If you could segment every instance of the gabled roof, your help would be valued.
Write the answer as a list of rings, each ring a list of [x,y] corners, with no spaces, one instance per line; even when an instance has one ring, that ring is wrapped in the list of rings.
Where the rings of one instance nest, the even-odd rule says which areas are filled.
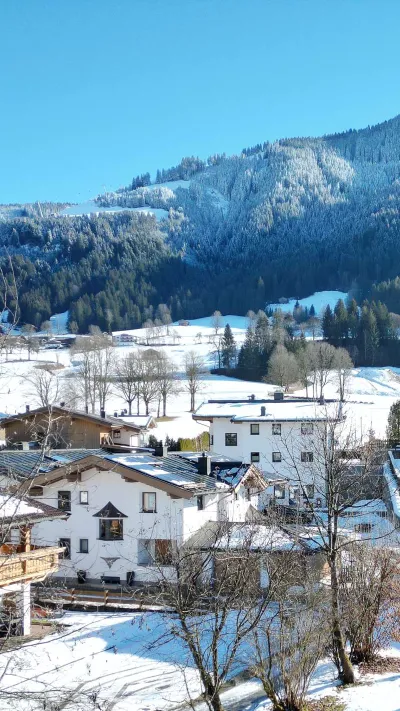
[[[100,511],[93,515],[93,517],[104,518],[127,518],[127,516],[120,511],[109,501]]]
[[[94,422],[98,424],[106,425],[112,428],[116,427],[129,429],[136,432],[140,432],[142,427],[134,423],[126,422],[120,418],[107,415],[105,418],[99,415],[57,405],[53,405],[48,407],[39,407],[26,412],[7,417],[0,422],[1,426],[6,426],[11,424],[16,421],[28,420],[40,415],[50,415],[62,416]]]
[[[44,453],[40,450],[25,451],[21,450],[0,450],[0,475],[13,475],[17,477],[28,478],[34,478],[40,474],[47,473],[71,463],[76,462],[89,456],[99,456],[104,455],[104,450],[100,449],[68,449],[60,450],[56,449]]]
[[[39,487],[67,477],[75,473],[95,467],[105,470],[115,471],[128,480],[141,482],[166,491],[172,495],[184,498],[190,498],[196,494],[225,487],[236,488],[249,476],[256,477],[261,489],[266,481],[261,472],[253,465],[245,465],[223,458],[219,468],[217,458],[213,458],[211,475],[201,474],[198,470],[198,456],[194,459],[187,459],[171,452],[165,457],[155,456],[148,452],[110,453],[102,449],[90,450],[86,449],[68,450],[55,450],[44,453],[37,451],[7,450],[0,451],[0,474],[28,480]]]
[[[44,520],[63,519],[67,517],[66,513],[48,505],[26,496],[19,496],[3,490],[0,493],[0,525],[15,526],[32,523]]]

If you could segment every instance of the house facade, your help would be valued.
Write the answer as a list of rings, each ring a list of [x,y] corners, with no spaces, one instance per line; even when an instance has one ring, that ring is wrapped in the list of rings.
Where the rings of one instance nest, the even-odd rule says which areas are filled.
[[[202,404],[193,415],[194,420],[210,423],[210,441],[212,451],[238,458],[243,462],[255,464],[269,480],[276,479],[276,485],[267,493],[275,502],[285,506],[307,507],[310,501],[314,507],[323,507],[325,502],[324,468],[322,464],[322,453],[328,436],[327,427],[328,422],[341,418],[340,407],[336,401],[318,401],[306,398],[285,398],[282,393],[276,393],[273,400],[211,400]]]
[[[3,419],[1,424],[5,431],[5,436],[8,447],[18,445],[22,446],[37,442],[39,445],[46,438],[47,443],[53,448],[63,449],[67,447],[78,448],[96,448],[104,445],[136,447],[146,444],[148,428],[146,424],[123,420],[118,417],[106,415],[104,411],[98,415],[60,406],[41,407],[31,410],[28,405],[26,412]]]
[[[160,565],[167,576],[174,550],[209,521],[244,521],[256,504],[259,491],[268,485],[254,466],[242,466],[225,457],[220,463],[206,457],[189,458],[163,452],[161,457],[142,452],[110,454],[104,451],[67,450],[47,454],[43,461],[35,464],[34,475],[30,476],[27,458],[37,456],[34,452],[0,452],[0,466],[15,476],[23,476],[31,494],[36,500],[57,508],[66,515],[65,520],[39,523],[34,529],[35,540],[59,545],[66,551],[56,576],[76,585],[78,581],[130,584],[155,582],[159,577]]]

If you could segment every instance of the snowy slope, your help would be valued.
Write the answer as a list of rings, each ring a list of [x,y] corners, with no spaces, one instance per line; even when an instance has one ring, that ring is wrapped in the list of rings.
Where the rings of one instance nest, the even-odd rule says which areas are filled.
[[[117,206],[107,207],[103,207],[99,205],[93,200],[89,200],[85,202],[65,208],[57,214],[69,216],[75,216],[95,214],[99,214],[104,212],[108,213],[112,213],[124,211],[137,212],[143,212],[146,214],[153,214],[158,221],[168,216],[168,210],[147,207],[127,208]]]
[[[339,299],[342,299],[345,303],[348,296],[347,292],[335,291],[320,291],[322,292],[317,292],[310,296],[299,300],[300,307],[301,306],[309,309],[313,304],[317,315],[322,314],[328,304],[333,309]],[[292,298],[285,304],[276,303],[267,305],[273,310],[279,309],[285,313],[292,312],[296,302],[296,298]]]

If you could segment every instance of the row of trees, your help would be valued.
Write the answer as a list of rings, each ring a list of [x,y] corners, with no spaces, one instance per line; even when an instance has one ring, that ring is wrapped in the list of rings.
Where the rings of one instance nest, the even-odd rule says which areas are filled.
[[[353,298],[347,307],[341,298],[336,304],[333,310],[327,305],[322,320],[322,331],[324,339],[333,345],[347,347],[356,365],[379,365],[386,364],[397,365],[400,361],[400,351],[394,321],[386,305],[379,301],[364,301],[360,307]]]
[[[57,402],[61,399],[73,407],[84,407],[89,412],[94,413],[106,409],[107,401],[112,393],[116,394],[126,403],[128,414],[132,416],[134,404],[138,415],[143,404],[145,414],[149,414],[150,407],[156,403],[158,416],[166,416],[168,400],[183,390],[187,390],[190,400],[190,409],[195,410],[196,395],[202,388],[201,377],[205,370],[203,360],[194,352],[186,353],[183,364],[185,380],[181,382],[175,364],[163,351],[152,349],[132,352],[121,358],[116,357],[116,353],[108,337],[103,335],[96,327],[92,327],[90,337],[78,337],[71,351],[71,359],[77,363],[73,371],[61,380],[52,368],[35,368],[28,378],[31,391],[39,405],[46,407]]]

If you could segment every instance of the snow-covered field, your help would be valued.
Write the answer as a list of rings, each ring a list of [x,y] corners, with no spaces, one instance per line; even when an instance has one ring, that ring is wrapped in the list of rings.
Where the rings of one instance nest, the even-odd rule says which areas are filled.
[[[20,649],[2,654],[0,660],[0,710],[38,711],[43,708],[44,693],[49,708],[83,711],[99,708],[109,711],[165,711],[178,707],[188,699],[188,692],[195,698],[200,690],[198,677],[189,654],[176,637],[169,637],[161,646],[158,641],[165,630],[165,623],[158,613],[133,614],[129,613],[67,613],[61,621],[69,627],[39,641],[32,641]],[[346,711],[399,711],[400,675],[391,673],[362,678],[361,683],[353,688],[338,689],[333,665],[326,661],[320,663],[312,681],[309,694],[312,699],[330,695],[346,703]],[[266,711],[271,708],[270,703],[262,699],[262,688],[258,682],[251,680],[238,685],[222,694],[226,710]],[[394,647],[387,653],[399,657],[400,651]],[[197,708],[201,711],[206,708],[201,704]]]
[[[216,365],[215,347],[212,342],[214,334],[210,316],[190,321],[188,326],[173,324],[170,328],[170,335],[156,340],[165,342],[160,347],[173,359],[180,374],[182,391],[168,402],[167,414],[171,419],[159,423],[155,433],[158,438],[173,437],[192,437],[204,431],[205,425],[193,421],[189,409],[189,396],[185,389],[186,382],[183,373],[184,355],[193,350],[203,357],[207,369]],[[377,436],[384,436],[388,412],[392,403],[400,398],[400,368],[355,368],[350,381],[346,412],[348,420],[359,434],[367,434],[371,428]],[[12,353],[9,357],[10,362],[0,364],[0,412],[11,414],[25,410],[26,403],[32,407],[38,404],[34,397],[34,390],[29,380],[33,367],[44,361],[57,362],[64,367],[58,371],[57,376],[65,386],[68,381],[65,376],[73,369],[75,360],[71,365],[71,353],[68,348],[58,351],[42,350],[37,354],[32,354],[32,362],[26,361],[26,351]],[[246,398],[252,393],[258,398],[270,397],[275,386],[262,383],[253,383],[210,374],[206,372],[202,380],[202,389],[197,398],[197,403],[210,398]],[[238,346],[243,342],[248,322],[245,316],[225,315],[222,326],[229,323]],[[333,306],[340,295],[345,296],[339,292],[321,292],[306,298],[307,305],[313,303],[317,311],[329,302]],[[107,412],[120,411],[126,404],[115,394],[111,394],[107,404]],[[132,345],[115,347],[116,357],[120,358],[138,348],[143,349],[149,347]],[[52,318],[53,330],[65,331],[66,312]],[[326,386],[325,397],[337,397],[336,383],[331,382]],[[147,334],[145,328],[123,332],[142,338]],[[174,339],[171,334],[174,330],[180,337]]]
[[[142,207],[131,208],[116,206],[107,207],[101,206],[93,200],[88,200],[86,202],[70,206],[63,209],[59,214],[67,216],[78,216],[105,213],[112,213],[124,211],[137,212],[141,212],[154,215],[158,221],[168,216],[168,211],[160,208]]]

